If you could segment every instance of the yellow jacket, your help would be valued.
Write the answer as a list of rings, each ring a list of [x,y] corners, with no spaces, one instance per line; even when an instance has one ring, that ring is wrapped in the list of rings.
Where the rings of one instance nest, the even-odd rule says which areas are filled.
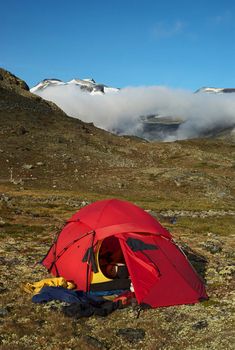
[[[55,278],[51,278],[43,279],[37,282],[30,284],[32,283],[26,283],[23,287],[24,291],[28,293],[37,294],[39,293],[42,288],[46,286],[59,287],[59,286],[62,287],[69,289],[73,289],[76,287],[72,282],[68,282],[62,277],[57,277]]]

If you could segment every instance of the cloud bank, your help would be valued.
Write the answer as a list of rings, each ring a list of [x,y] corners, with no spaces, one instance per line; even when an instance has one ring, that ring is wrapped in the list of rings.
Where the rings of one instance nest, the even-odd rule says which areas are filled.
[[[171,141],[198,137],[211,130],[220,129],[224,129],[235,125],[235,93],[225,94],[215,94],[199,93],[195,94],[189,91],[173,89],[159,86],[143,87],[129,87],[122,89],[118,92],[108,93],[104,95],[93,95],[82,91],[77,85],[67,85],[48,87],[46,89],[37,91],[37,94],[43,98],[54,102],[70,116],[81,119],[86,122],[93,122],[96,126],[115,133],[134,135],[150,139],[160,139],[166,141]],[[164,125],[163,118],[159,124],[155,122],[159,119],[154,118],[154,123],[149,123],[146,117],[156,115],[161,117],[167,117],[168,122]],[[173,120],[182,120],[174,125],[174,121],[168,125],[169,119]]]

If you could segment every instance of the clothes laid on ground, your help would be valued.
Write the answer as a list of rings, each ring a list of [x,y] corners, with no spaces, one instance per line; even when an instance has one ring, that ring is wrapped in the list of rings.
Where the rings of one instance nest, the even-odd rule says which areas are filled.
[[[77,319],[83,317],[88,317],[93,315],[106,316],[115,310],[123,307],[129,304],[127,301],[128,299],[133,297],[133,293],[129,292],[129,293],[118,290],[110,291],[104,291],[103,294],[104,296],[101,296],[101,292],[84,293],[83,291],[71,290],[61,287],[54,287],[46,286],[41,289],[40,292],[32,297],[32,301],[35,303],[45,303],[53,300],[57,300],[71,304],[62,308],[62,312],[67,316],[72,317]],[[115,298],[115,301],[106,300],[105,296],[109,295],[113,294]]]
[[[94,315],[105,316],[109,314],[115,310],[124,307],[121,300],[114,301],[116,302],[106,300],[102,296],[98,296],[93,293],[92,294],[81,291],[69,290],[62,287],[53,287],[47,286],[42,288],[40,292],[32,297],[32,301],[35,303],[43,303],[48,302],[53,300],[57,300],[71,304],[63,307],[62,311],[66,316],[73,317],[77,319],[83,317],[88,317]]]
[[[71,282],[66,281],[63,277],[55,277],[57,278],[53,278],[43,279],[37,282],[30,284],[32,283],[26,283],[23,287],[24,291],[28,293],[34,294],[38,294],[43,287],[48,286],[57,287],[61,287],[71,290],[69,289],[74,289],[76,286]]]
[[[94,304],[95,303],[74,303],[68,306],[64,306],[62,310],[63,313],[67,316],[72,317],[76,319],[83,317],[88,317],[94,315],[102,316],[106,316],[116,310],[116,309],[123,308],[123,306],[121,302],[119,302],[105,301]]]
[[[89,294],[82,291],[69,290],[62,287],[53,287],[47,286],[42,288],[40,292],[32,297],[32,301],[35,303],[43,303],[48,302],[54,300],[58,300],[63,302],[72,303],[81,303],[94,302],[98,302],[103,301],[103,298],[99,296],[93,295],[89,295]]]

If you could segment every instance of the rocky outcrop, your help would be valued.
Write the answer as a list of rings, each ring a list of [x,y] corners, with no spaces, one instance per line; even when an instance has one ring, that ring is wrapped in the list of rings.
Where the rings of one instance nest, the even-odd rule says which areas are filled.
[[[0,68],[0,86],[7,86],[11,88],[15,88],[17,87],[24,90],[29,91],[29,87],[26,83],[26,82],[19,78],[14,75],[8,71],[3,69],[4,68]]]

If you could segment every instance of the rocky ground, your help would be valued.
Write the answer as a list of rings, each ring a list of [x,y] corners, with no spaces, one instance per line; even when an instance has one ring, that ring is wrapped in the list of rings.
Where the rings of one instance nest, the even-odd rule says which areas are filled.
[[[0,69],[0,282],[0,350],[41,349],[59,350],[66,349],[150,349],[233,349],[235,341],[234,326],[234,278],[235,272],[234,257],[235,208],[234,201],[235,146],[232,139],[206,139],[166,143],[151,143],[135,138],[114,136],[89,124],[68,117],[54,105],[30,94],[24,82]],[[61,304],[55,302],[37,306],[31,302],[31,296],[23,291],[22,286],[25,282],[34,282],[49,276],[41,265],[34,266],[47,252],[56,231],[70,215],[86,204],[96,200],[111,197],[129,200],[147,210],[169,229],[196,269],[205,280],[209,300],[198,304],[141,311],[139,319],[131,307],[114,312],[105,319],[97,316],[75,320],[67,318],[60,312]]]

